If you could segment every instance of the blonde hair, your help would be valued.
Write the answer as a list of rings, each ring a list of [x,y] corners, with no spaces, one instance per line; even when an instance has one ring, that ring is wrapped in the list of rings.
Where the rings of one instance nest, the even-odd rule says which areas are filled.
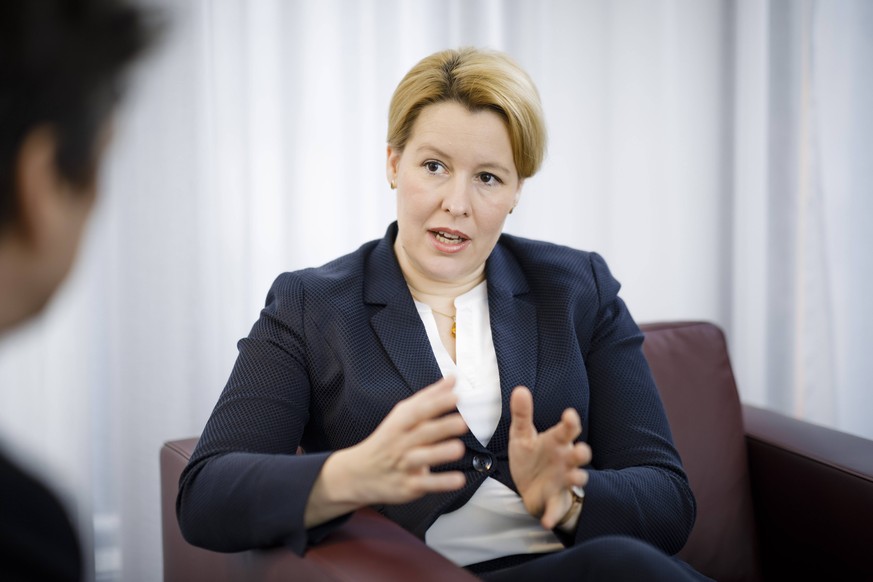
[[[389,109],[388,144],[401,152],[409,140],[417,117],[426,106],[447,101],[455,101],[467,107],[471,111],[492,110],[504,119],[509,135],[515,166],[520,178],[530,177],[538,171],[545,155],[547,137],[539,94],[528,74],[506,55],[500,52],[467,47],[457,50],[447,50],[435,53],[419,61],[403,78],[394,92]]]

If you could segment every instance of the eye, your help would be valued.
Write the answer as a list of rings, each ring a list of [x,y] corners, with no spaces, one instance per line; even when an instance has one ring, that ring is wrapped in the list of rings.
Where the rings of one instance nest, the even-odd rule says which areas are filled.
[[[439,174],[445,172],[445,166],[440,162],[433,160],[428,160],[423,163],[423,167],[431,174]]]
[[[479,175],[479,180],[486,185],[493,185],[502,184],[502,181],[496,175],[486,172],[484,172]]]

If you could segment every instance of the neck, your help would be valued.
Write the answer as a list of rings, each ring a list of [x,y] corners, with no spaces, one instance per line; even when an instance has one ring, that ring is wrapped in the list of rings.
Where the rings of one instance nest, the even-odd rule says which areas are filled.
[[[484,280],[484,273],[480,277],[468,281],[460,282],[435,282],[424,280],[416,280],[410,277],[406,277],[407,284],[414,296],[418,299],[427,303],[434,301],[440,302],[444,301],[451,302],[457,297],[471,290]]]
[[[0,335],[14,327],[40,311],[46,302],[39,290],[34,284],[33,272],[35,268],[32,263],[23,258],[19,248],[15,245],[11,244],[8,237],[0,236]]]
[[[471,290],[485,279],[485,271],[484,264],[470,275],[457,280],[448,281],[434,280],[423,275],[412,266],[402,252],[395,251],[405,280],[413,295],[418,299],[427,303],[436,302],[440,304],[446,303],[452,303],[455,298]]]

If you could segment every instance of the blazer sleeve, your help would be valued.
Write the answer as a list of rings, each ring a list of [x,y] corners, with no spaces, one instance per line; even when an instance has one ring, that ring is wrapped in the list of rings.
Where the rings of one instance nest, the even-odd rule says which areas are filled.
[[[619,284],[612,276],[602,258],[592,252],[590,259],[598,294],[596,324],[588,334],[591,339],[585,359],[590,389],[587,439],[593,453],[585,499],[576,534],[576,541],[612,534],[630,535],[651,543],[669,554],[677,553],[686,541],[695,520],[696,504],[673,442],[665,412],[642,348],[643,336],[618,294]]]
[[[308,419],[310,391],[307,369],[303,286],[294,274],[285,273],[274,282],[261,315],[248,336],[238,343],[239,354],[229,380],[206,425],[193,455],[181,476],[177,504],[177,515],[183,536],[191,543],[211,550],[228,552],[283,545],[302,555],[307,545],[318,541],[345,521],[347,515],[307,530],[304,525],[304,512],[311,490],[329,453],[296,454]]]

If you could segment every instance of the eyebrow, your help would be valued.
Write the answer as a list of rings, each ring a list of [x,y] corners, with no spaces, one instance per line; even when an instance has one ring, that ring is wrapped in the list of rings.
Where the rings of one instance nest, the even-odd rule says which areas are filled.
[[[416,149],[417,153],[431,152],[437,156],[446,159],[451,159],[451,156],[437,147],[430,144],[423,144]],[[494,162],[487,162],[479,165],[479,167],[491,169],[508,174],[513,174],[510,170],[501,164]]]

